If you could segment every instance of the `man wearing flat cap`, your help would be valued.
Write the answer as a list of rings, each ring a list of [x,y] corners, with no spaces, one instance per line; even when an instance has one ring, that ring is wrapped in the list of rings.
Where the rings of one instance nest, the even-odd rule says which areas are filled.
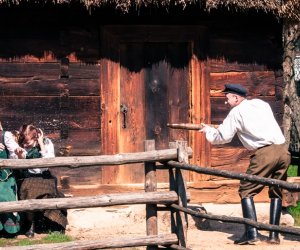
[[[204,124],[200,132],[205,133],[207,140],[213,144],[222,144],[229,143],[236,133],[244,147],[254,152],[250,158],[250,163],[247,169],[246,173],[263,177],[272,178],[280,180],[286,180],[286,175],[287,169],[290,163],[290,154],[285,143],[285,138],[279,126],[274,117],[273,113],[269,104],[259,99],[247,100],[247,91],[241,84],[225,84],[225,88],[222,92],[225,94],[226,100],[225,104],[228,104],[231,108],[230,112],[218,128],[214,128]],[[243,217],[257,221],[256,214],[253,198],[256,194],[260,193],[264,187],[263,185],[242,180],[240,181],[239,192],[243,213]],[[282,193],[280,187],[269,186],[270,208],[270,224],[279,225],[282,206]],[[257,229],[251,225],[246,225],[244,235],[239,239],[235,241],[235,244],[252,244],[259,240]],[[270,231],[268,242],[272,244],[280,244],[278,232]]]

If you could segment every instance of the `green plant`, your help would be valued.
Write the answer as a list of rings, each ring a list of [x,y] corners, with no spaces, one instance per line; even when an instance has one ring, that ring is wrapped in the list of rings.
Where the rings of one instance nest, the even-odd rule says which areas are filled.
[[[0,238],[0,247],[2,247],[6,245],[7,240],[3,238]]]
[[[17,242],[17,246],[27,246],[37,244],[39,244],[39,241],[37,240],[23,239],[22,239]]]
[[[45,237],[41,240],[45,243],[56,243],[72,241],[72,238],[70,236],[63,234],[59,232],[52,232],[50,233]]]
[[[70,236],[63,234],[59,232],[50,232],[49,234],[42,238],[38,239],[25,239],[11,238],[13,239],[0,238],[0,247],[15,246],[26,246],[39,244],[58,243],[64,242],[68,242],[73,240]]]
[[[289,177],[293,177],[297,176],[298,172],[298,166],[296,165],[290,165],[288,169],[287,174]]]
[[[297,206],[295,207],[289,207],[288,210],[291,215],[292,215],[295,220],[295,226],[300,226],[300,202],[297,202]]]

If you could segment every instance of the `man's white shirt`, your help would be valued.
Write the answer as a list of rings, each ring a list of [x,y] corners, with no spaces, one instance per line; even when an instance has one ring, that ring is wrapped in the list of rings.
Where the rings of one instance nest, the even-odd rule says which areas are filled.
[[[259,99],[255,99],[249,100],[245,99],[237,106],[232,108],[228,115],[217,129],[212,127],[207,128],[206,135],[207,140],[213,144],[224,144],[231,141],[235,134],[237,134],[244,147],[250,150],[254,150],[261,147],[272,144],[281,144],[285,143],[285,138],[274,116],[270,106],[268,103]]]

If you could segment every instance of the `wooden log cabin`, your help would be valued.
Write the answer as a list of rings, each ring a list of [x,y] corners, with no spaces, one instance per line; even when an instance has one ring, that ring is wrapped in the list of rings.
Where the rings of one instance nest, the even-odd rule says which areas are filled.
[[[19,0],[17,6],[2,0],[0,6],[0,60],[1,120],[5,130],[18,129],[23,123],[33,123],[42,128],[55,145],[57,157],[124,153],[144,151],[144,139],[155,139],[157,149],[168,148],[169,141],[186,140],[194,152],[190,162],[202,166],[244,172],[248,163],[249,154],[235,138],[229,145],[211,146],[200,133],[194,131],[174,130],[166,126],[168,122],[208,123],[219,124],[229,111],[224,104],[224,96],[217,92],[227,83],[241,83],[249,89],[249,98],[259,97],[269,102],[284,131],[290,131],[283,124],[286,81],[284,81],[285,72],[282,66],[284,50],[283,37],[283,20],[280,15],[258,7],[241,11],[220,6],[213,8],[214,1],[182,1],[188,5],[184,6],[179,4],[145,5],[146,1],[140,1],[142,5],[134,5],[130,2],[114,1],[106,6],[100,1],[60,1],[64,4],[56,4],[51,1],[41,4]],[[53,170],[58,178],[60,187],[66,194],[79,195],[122,192],[132,190],[144,190],[144,168],[140,165],[133,164],[128,166],[96,167],[77,169],[60,168]],[[193,202],[239,202],[237,191],[238,181],[230,180],[191,173],[184,173]],[[157,174],[160,189],[167,188],[168,174],[160,170]],[[266,200],[266,192],[256,198],[261,201]],[[85,6],[91,2],[96,5]],[[209,2],[212,8],[208,12]]]

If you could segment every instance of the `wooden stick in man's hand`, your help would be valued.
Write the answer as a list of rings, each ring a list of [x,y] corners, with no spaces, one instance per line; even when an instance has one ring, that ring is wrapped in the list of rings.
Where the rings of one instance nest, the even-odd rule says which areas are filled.
[[[206,124],[202,123],[200,124],[184,123],[167,123],[167,127],[174,128],[172,129],[177,129],[194,130],[201,130]],[[219,126],[217,125],[207,124],[208,127],[209,126],[217,128]]]

